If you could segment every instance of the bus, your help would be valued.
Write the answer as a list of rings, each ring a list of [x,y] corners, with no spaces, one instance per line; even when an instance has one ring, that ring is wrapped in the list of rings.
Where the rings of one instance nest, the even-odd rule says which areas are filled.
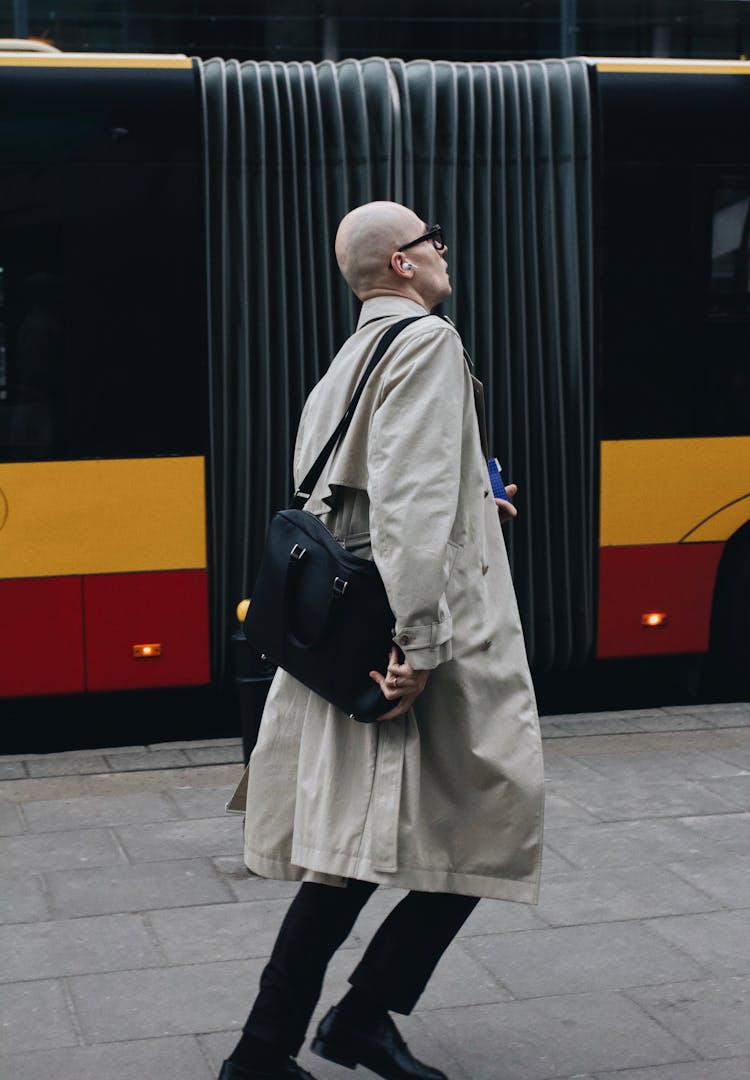
[[[85,700],[127,700],[131,716],[153,691],[168,713],[171,701],[200,700],[203,735],[216,727],[209,701],[230,681],[235,603],[251,589],[270,514],[289,500],[292,440],[302,402],[356,322],[355,305],[335,266],[332,242],[337,222],[353,205],[379,197],[403,202],[446,229],[455,291],[443,310],[456,321],[485,389],[491,443],[508,476],[520,484],[520,517],[506,536],[534,673],[578,668],[595,659],[712,654],[724,685],[743,696],[750,690],[750,152],[738,136],[750,108],[750,62],[605,59],[483,63],[383,59],[314,63],[203,61],[183,56],[37,53],[16,49],[0,52],[0,694],[4,715],[22,720],[30,701],[55,703],[45,724],[63,726],[72,746]],[[14,722],[4,725],[4,745],[15,748],[31,737]]]

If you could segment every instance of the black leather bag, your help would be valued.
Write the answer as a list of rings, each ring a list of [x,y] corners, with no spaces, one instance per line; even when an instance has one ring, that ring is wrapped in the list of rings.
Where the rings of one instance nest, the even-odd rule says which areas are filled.
[[[420,315],[399,321],[384,333],[341,420],[295,494],[292,507],[275,514],[270,523],[259,571],[244,625],[246,638],[256,650],[348,715],[361,722],[371,722],[395,705],[384,698],[378,685],[369,676],[370,670],[386,671],[394,630],[394,620],[382,580],[374,562],[349,552],[316,516],[302,509],[318,481],[326,463],[349,426],[364,387],[394,338]]]

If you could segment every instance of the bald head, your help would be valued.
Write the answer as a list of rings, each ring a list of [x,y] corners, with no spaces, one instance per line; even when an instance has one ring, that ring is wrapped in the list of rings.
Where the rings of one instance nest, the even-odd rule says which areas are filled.
[[[382,291],[393,292],[395,283],[389,265],[390,256],[403,244],[420,235],[425,225],[413,211],[397,203],[378,201],[355,208],[343,218],[338,229],[335,244],[337,262],[345,279],[358,298],[365,299]]]

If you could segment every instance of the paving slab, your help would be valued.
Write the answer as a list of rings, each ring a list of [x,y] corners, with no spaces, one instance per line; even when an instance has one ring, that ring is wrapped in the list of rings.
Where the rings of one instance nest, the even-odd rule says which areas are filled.
[[[213,1032],[198,1035],[197,1040],[212,1071],[204,1073],[206,1077],[210,1077],[214,1080],[218,1075],[222,1063],[231,1053],[238,1042],[239,1034],[237,1029]]]
[[[23,922],[32,922],[47,919],[50,914],[44,890],[44,884],[41,872],[36,874],[25,871],[10,873],[3,870],[0,891],[0,924]]]
[[[98,754],[89,756],[75,755],[55,754],[27,760],[28,776],[36,778],[89,773],[107,772],[110,767],[108,762],[104,756]]]
[[[512,995],[498,980],[490,970],[471,950],[466,941],[458,940],[453,942],[441,960],[418,1004],[420,1012],[448,1007],[456,1008],[511,1000]]]
[[[557,727],[553,722],[549,722],[546,717],[540,717],[540,729],[543,739],[548,742],[557,738],[568,738],[567,733]]]
[[[0,802],[0,836],[20,835],[24,830],[24,823],[18,808],[16,804],[4,800]]]
[[[670,871],[688,882],[708,896],[716,899],[726,906],[732,908],[750,907],[750,857],[727,853],[722,858],[713,858],[669,863],[667,867]]]
[[[714,780],[703,781],[703,786],[719,795],[728,802],[732,802],[737,809],[746,810],[750,807],[750,771],[743,771],[731,776]]]
[[[619,993],[579,994],[450,1010],[436,1010],[419,1014],[433,1040],[447,1053],[458,1047],[463,1072],[473,1080],[549,1080],[615,1068],[638,1067],[691,1060],[696,1054]]]
[[[158,1080],[206,1080],[210,1076],[206,1058],[197,1039],[189,1036],[109,1043],[105,1045],[66,1048],[0,1057],[0,1074],[10,1080],[46,1080],[50,1077],[61,1080]]]
[[[672,751],[680,753],[708,752],[717,757],[736,753],[738,748],[750,749],[750,728],[745,726],[722,729],[712,725],[700,730],[656,732],[637,732],[630,734],[616,734],[591,737],[581,736],[568,738],[561,746],[569,757],[581,755],[586,757],[615,754],[629,755],[635,753]],[[561,748],[558,740],[552,748]]]
[[[76,1045],[79,1040],[72,1023],[69,1009],[62,983],[51,979],[0,985],[0,1055],[32,1050]]]
[[[88,829],[83,832],[75,831],[66,831],[49,834],[14,836],[0,839],[0,864],[5,872],[50,870],[91,866],[112,866],[127,861],[111,833],[105,829]]]
[[[649,778],[656,782],[672,779],[687,780],[711,779],[736,774],[736,767],[719,756],[704,750],[680,751],[666,749],[662,750],[648,750],[623,754],[581,754],[575,759],[608,779],[616,779],[622,782],[633,778],[639,780]]]
[[[568,872],[575,868],[575,864],[569,859],[564,858],[560,853],[555,851],[545,842],[543,846],[542,873],[542,881],[546,880],[549,876]]]
[[[750,1057],[737,1057],[711,1061],[697,1061],[649,1068],[602,1073],[598,1073],[592,1080],[746,1080],[750,1075]]]
[[[86,795],[63,799],[56,799],[24,802],[22,813],[30,831],[35,833],[81,829],[139,822],[144,823],[173,819],[180,816],[176,806],[170,799],[159,793],[144,792],[139,794],[102,796]]]
[[[495,933],[504,933],[544,927],[548,925],[547,921],[542,917],[538,906],[487,899],[482,899],[469,917],[460,932],[460,937],[472,936]],[[543,888],[546,892],[546,882],[555,878],[543,876]]]
[[[544,878],[537,915],[550,926],[558,926],[651,918],[655,916],[677,915],[715,910],[721,906],[719,900],[694,887],[666,868],[656,866],[576,871]]]
[[[715,756],[723,760],[729,765],[733,767],[735,771],[741,770],[750,771],[750,746],[734,746],[730,748],[719,748],[714,751]]]
[[[238,783],[242,773],[241,766],[231,765],[191,766],[180,769],[156,769],[140,771],[113,772],[82,777],[88,794],[110,794],[153,790],[164,791],[183,786],[202,787],[224,784]]]
[[[737,911],[728,911],[678,917],[651,919],[648,924],[650,929],[692,958],[711,974],[750,974],[750,908]]]
[[[115,756],[106,756],[107,765],[109,769],[115,769],[119,772],[127,771],[165,769],[177,768],[190,764],[190,759],[185,750],[171,749],[150,751],[120,752]]]
[[[243,753],[242,746],[230,745],[220,746],[208,746],[186,749],[185,753],[191,763],[202,765],[206,764],[243,763]]]
[[[745,856],[750,852],[750,813],[728,813],[721,815],[712,815],[684,817],[680,819],[685,826],[696,834],[713,842],[717,849],[725,849],[738,855]]]
[[[582,869],[591,869],[598,866],[642,866],[655,863],[662,864],[687,858],[696,859],[709,859],[716,851],[716,840],[688,826],[686,820],[665,818],[656,820],[641,819],[636,821],[604,823],[596,825],[577,825],[564,829],[551,827],[545,833],[547,845],[569,862]]]
[[[576,758],[562,752],[558,752],[556,747],[552,750],[545,746],[544,751],[544,767],[545,779],[560,785],[568,785],[567,794],[571,794],[579,783],[585,784],[589,782],[600,780],[601,774]]]
[[[242,1027],[256,992],[264,961],[256,958],[237,961],[79,976],[67,980],[85,1041],[89,1043],[200,1033]]]
[[[203,905],[176,910],[172,908],[150,912],[147,919],[170,964],[177,965],[269,956],[279,928],[289,905],[289,899],[259,900],[242,903]]]
[[[221,786],[201,788],[183,787],[171,789],[169,793],[170,797],[178,808],[182,817],[191,818],[217,817],[222,815],[225,807],[235,789],[235,783]]]
[[[66,918],[79,916],[134,912],[169,907],[178,908],[200,904],[229,902],[233,895],[208,859],[187,859],[135,865],[120,865],[112,868],[53,872],[45,875],[51,910],[56,917]]]
[[[65,775],[54,777],[13,780],[9,781],[0,781],[0,799],[20,803],[36,799],[57,799],[87,794],[90,777],[83,775]]]
[[[554,727],[560,732],[569,736],[592,736],[614,734],[630,734],[635,730],[642,730],[640,715],[636,720],[628,714],[608,713],[600,714],[582,714],[567,716],[555,716]]]
[[[696,730],[705,730],[719,725],[734,726],[744,723],[744,718],[739,714],[734,714],[731,720],[723,715],[717,714],[712,718],[696,713],[683,712],[668,714],[663,713],[640,719],[637,724],[638,728],[644,732]]]
[[[0,956],[4,957],[0,971],[0,983],[58,977],[93,972],[123,970],[164,964],[164,954],[151,938],[139,915],[114,915],[0,926]]]
[[[0,760],[0,780],[15,780],[28,776],[24,761],[16,761]]]
[[[243,829],[241,816],[227,815],[208,819],[193,819],[118,827],[114,830],[129,858],[134,861],[154,861],[184,857],[211,856],[236,853],[243,851]]]
[[[575,867],[586,869],[601,867],[622,867],[664,863],[679,860],[687,856],[694,858],[710,858],[717,851],[714,841],[689,828],[681,820],[660,819],[598,824],[594,826],[574,826],[562,829],[552,827],[545,830],[545,842],[550,849],[559,854]]]
[[[548,827],[556,827],[560,828],[580,824],[596,824],[601,818],[584,806],[582,801],[577,797],[580,790],[587,791],[591,785],[578,785],[575,790],[576,800],[570,797],[570,792],[567,796],[562,794],[560,782],[551,782],[545,785],[545,822]]]
[[[737,802],[724,797],[715,789],[710,788],[711,781],[703,783],[682,778],[661,779],[657,781],[649,774],[650,779],[613,777],[577,786],[574,792],[569,792],[569,801],[587,811],[589,821],[625,821],[643,818],[678,817],[686,815],[723,813],[737,811]],[[551,824],[560,824],[553,818]]]
[[[664,1028],[694,1050],[696,1054],[706,1058],[722,1058],[750,1054],[750,979],[746,976],[728,976],[723,978],[630,990],[626,995]]]
[[[245,866],[241,854],[215,857],[211,861],[222,880],[231,891],[234,897],[239,900],[279,899],[293,897],[299,889],[299,883],[292,881],[280,881],[261,878],[249,872]]]
[[[598,990],[613,990],[701,978],[708,974],[705,968],[665,942],[646,926],[631,921],[606,925],[576,926],[470,938],[463,941],[464,947],[493,973],[500,984],[508,989],[515,998],[523,998],[582,993]]]

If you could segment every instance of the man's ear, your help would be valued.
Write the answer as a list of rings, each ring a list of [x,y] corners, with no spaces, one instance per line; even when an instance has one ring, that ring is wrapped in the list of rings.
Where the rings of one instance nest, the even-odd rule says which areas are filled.
[[[399,276],[409,278],[413,277],[413,271],[418,268],[400,253],[396,251],[391,258],[391,267]]]

